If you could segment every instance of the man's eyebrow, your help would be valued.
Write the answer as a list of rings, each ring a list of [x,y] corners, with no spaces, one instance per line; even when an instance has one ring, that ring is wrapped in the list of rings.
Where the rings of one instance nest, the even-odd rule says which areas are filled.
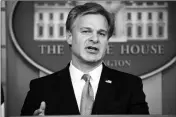
[[[99,29],[101,30],[98,30],[98,32],[101,32],[108,33],[108,31],[103,29]]]
[[[82,27],[80,28],[81,30],[84,29],[92,30],[92,28],[88,27]]]
[[[107,33],[108,31],[105,29],[101,29],[97,31],[99,32],[103,32]],[[79,29],[83,29],[94,30],[92,28],[88,27],[82,27]]]

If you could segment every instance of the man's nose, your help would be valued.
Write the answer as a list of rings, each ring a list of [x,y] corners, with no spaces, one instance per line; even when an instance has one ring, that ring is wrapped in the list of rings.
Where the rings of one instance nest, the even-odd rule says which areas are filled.
[[[97,35],[96,33],[92,35],[91,41],[95,42],[93,43],[98,43],[99,41],[98,33]]]

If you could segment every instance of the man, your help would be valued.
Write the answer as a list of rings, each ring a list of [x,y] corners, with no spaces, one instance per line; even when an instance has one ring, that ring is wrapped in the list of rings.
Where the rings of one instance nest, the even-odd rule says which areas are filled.
[[[62,70],[47,76],[31,81],[30,86],[30,90],[28,93],[21,111],[21,115],[74,115],[107,114],[149,114],[147,104],[145,100],[145,95],[142,89],[142,80],[135,76],[115,70],[106,67],[102,61],[105,54],[106,49],[108,45],[108,39],[112,36],[113,30],[113,21],[110,14],[100,5],[95,3],[86,3],[86,4],[77,6],[71,10],[68,16],[66,23],[67,37],[67,41],[70,46],[71,52],[71,62]]]

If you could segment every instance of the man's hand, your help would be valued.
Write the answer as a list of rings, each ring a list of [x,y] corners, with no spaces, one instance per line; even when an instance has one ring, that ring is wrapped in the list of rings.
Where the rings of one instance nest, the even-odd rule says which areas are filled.
[[[35,111],[33,115],[39,116],[38,115],[42,116],[46,115],[45,114],[46,103],[43,101],[42,101],[39,109],[35,110]]]

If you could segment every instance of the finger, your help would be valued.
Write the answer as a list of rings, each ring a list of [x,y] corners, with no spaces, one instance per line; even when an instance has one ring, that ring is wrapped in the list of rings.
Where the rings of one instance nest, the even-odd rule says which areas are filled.
[[[37,115],[38,114],[38,110],[35,110],[33,114],[33,115]]]
[[[43,101],[42,100],[40,107],[40,109],[45,111],[46,105],[47,104]]]
[[[34,111],[34,115],[44,115],[46,106],[46,104],[43,100],[40,105],[40,108]]]
[[[44,116],[44,113],[40,113],[39,116]]]
[[[41,115],[39,114],[44,113],[43,110],[39,109],[34,111],[34,115]]]

